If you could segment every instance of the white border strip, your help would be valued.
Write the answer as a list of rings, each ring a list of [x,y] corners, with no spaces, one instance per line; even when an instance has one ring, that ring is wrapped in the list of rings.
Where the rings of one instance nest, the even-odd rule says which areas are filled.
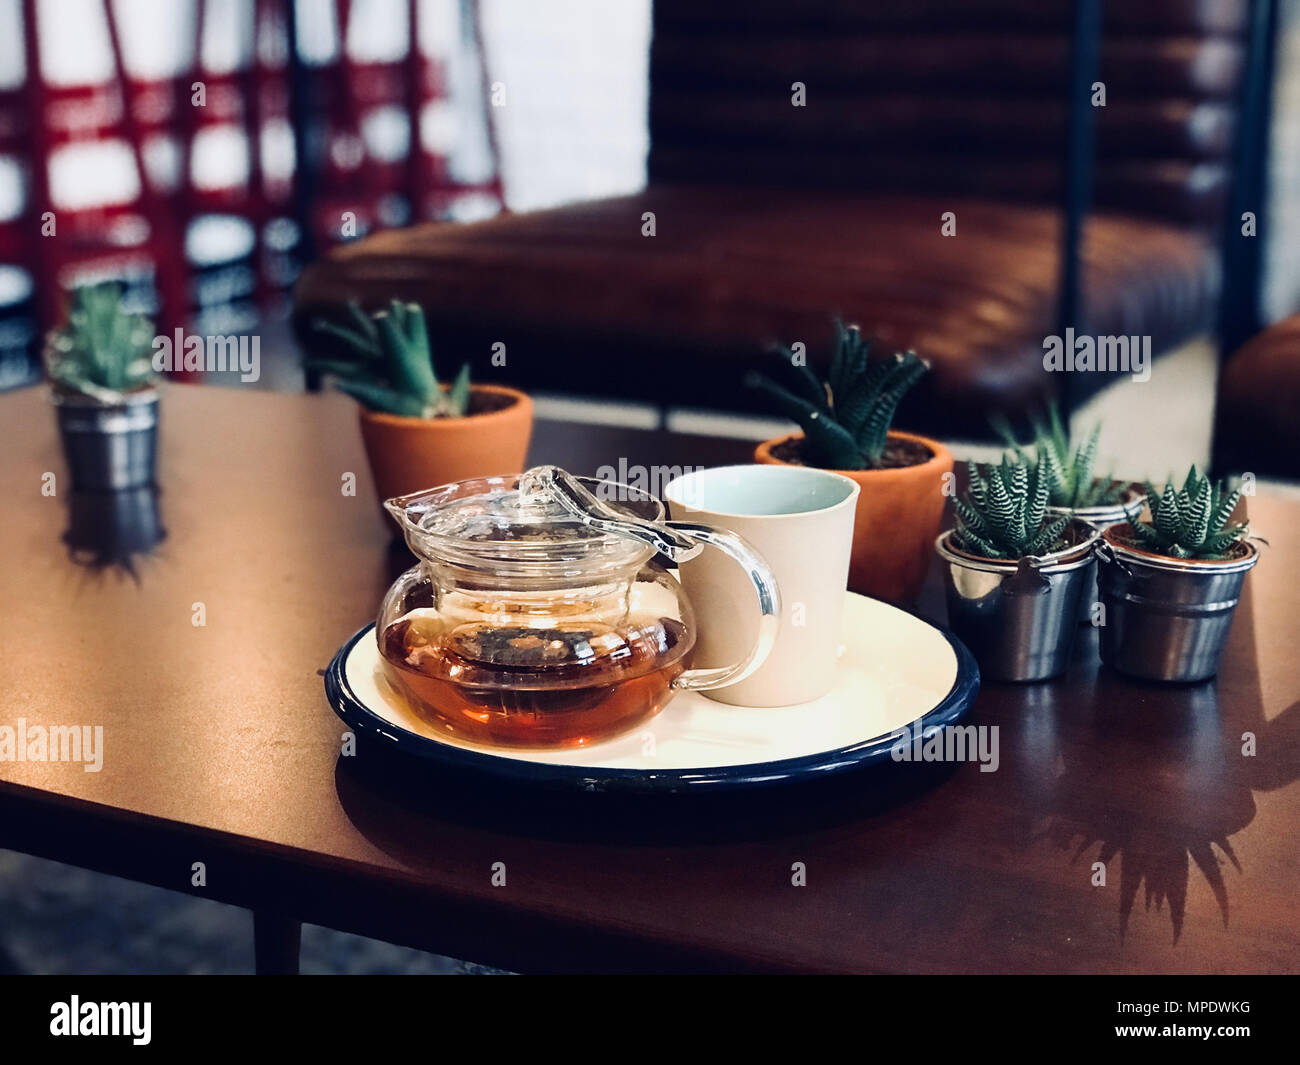
[[[797,424],[786,420],[695,408],[669,408],[666,417],[666,428],[677,433],[721,437],[759,442],[791,433],[798,430]]]
[[[651,404],[631,403],[605,399],[541,393],[531,393],[536,416],[541,419],[586,424],[650,430],[660,429],[662,422],[659,408]]]

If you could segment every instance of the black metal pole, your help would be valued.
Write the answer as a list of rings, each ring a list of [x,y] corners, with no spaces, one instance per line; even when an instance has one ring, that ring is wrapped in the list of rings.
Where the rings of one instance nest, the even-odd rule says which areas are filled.
[[[1253,0],[1246,48],[1246,67],[1240,91],[1239,130],[1234,148],[1232,182],[1223,231],[1222,261],[1223,275],[1218,324],[1221,361],[1226,360],[1239,346],[1260,330],[1263,247],[1266,236],[1265,223],[1277,14],[1276,0]],[[1248,212],[1254,216],[1253,232],[1248,229],[1244,216]]]
[[[1058,312],[1057,318],[1058,334],[1064,339],[1067,328],[1084,329],[1081,251],[1084,224],[1092,202],[1095,161],[1095,118],[1092,98],[1099,71],[1102,12],[1102,0],[1074,0],[1068,83],[1063,215]],[[1077,392],[1068,373],[1064,373],[1058,395],[1062,416],[1069,419]]]
[[[297,920],[279,913],[263,910],[254,910],[254,923],[255,972],[259,975],[295,975],[299,973],[301,947],[301,923]]]
[[[295,219],[299,227],[299,254],[305,263],[315,256],[314,235],[311,224],[311,210],[314,194],[315,145],[311,134],[315,116],[311,101],[312,75],[301,55],[297,31],[297,0],[286,0],[286,11],[288,38],[289,88],[290,120],[293,132],[295,156],[294,191]]]
[[[316,158],[312,130],[316,115],[311,103],[312,75],[302,57],[297,30],[297,0],[285,0],[289,75],[289,107],[295,154],[293,188],[294,216],[298,229],[297,255],[301,266],[310,263],[316,256],[315,238],[312,222],[312,210],[315,194],[315,170]],[[304,387],[307,392],[318,392],[323,387],[320,372],[308,368],[304,373]],[[345,47],[342,30],[340,32],[340,48]]]

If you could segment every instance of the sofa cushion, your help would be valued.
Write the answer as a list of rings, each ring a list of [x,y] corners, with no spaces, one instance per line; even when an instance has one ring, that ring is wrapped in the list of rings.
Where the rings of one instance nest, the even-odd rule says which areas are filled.
[[[1229,359],[1221,375],[1216,418],[1215,451],[1217,468],[1224,473],[1252,472],[1262,475],[1296,478],[1300,476],[1300,314],[1277,323],[1247,342]]]
[[[531,387],[749,410],[755,402],[738,384],[767,342],[803,340],[815,362],[826,355],[832,315],[854,321],[893,349],[911,347],[934,362],[935,371],[904,410],[904,420],[923,428],[986,433],[989,411],[1019,413],[1059,391],[1060,376],[1043,370],[1044,336],[1054,333],[1059,272],[1059,216],[1049,208],[996,202],[822,193],[795,197],[771,188],[653,187],[639,194],[462,225],[432,224],[381,233],[336,249],[305,272],[296,291],[296,322],[310,345],[312,320],[348,298],[374,308],[395,295],[420,302],[427,310],[436,347],[456,349],[447,366],[469,357],[476,371]],[[1214,250],[1199,236],[1171,225],[1101,212],[1089,219],[1084,246],[1086,307],[1092,333],[1149,336],[1156,352],[1207,326],[1216,283]],[[506,343],[506,367],[491,367],[492,344]],[[1081,395],[1105,382],[1095,372],[1078,382]],[[943,212],[955,215],[955,236],[941,234]],[[654,216],[654,236],[642,235],[647,211]]]
[[[891,4],[834,0],[654,0],[650,79],[650,181],[752,183],[896,193],[981,196],[1059,204],[1067,125],[1067,84],[1075,4],[1032,0],[917,0]],[[1105,86],[1104,106],[1093,107],[1096,133],[1094,200],[1098,207],[1212,227],[1221,219],[1228,183],[1251,7],[1247,0],[1126,0],[1102,5],[1096,81]],[[799,106],[791,106],[794,86],[804,87]]]

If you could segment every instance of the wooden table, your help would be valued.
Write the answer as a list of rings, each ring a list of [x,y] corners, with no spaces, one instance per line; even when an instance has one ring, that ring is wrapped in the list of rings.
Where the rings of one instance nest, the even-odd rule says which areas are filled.
[[[0,762],[0,845],[254,909],[260,969],[293,968],[299,919],[513,969],[1185,972],[1296,971],[1300,966],[1300,666],[1295,647],[1300,627],[1300,505],[1260,496],[1249,503],[1257,529],[1273,542],[1247,585],[1218,684],[1174,688],[1136,684],[1098,670],[1091,634],[1064,679],[1032,686],[985,685],[969,720],[1000,728],[1000,769],[899,767],[818,786],[729,797],[619,800],[603,795],[548,796],[407,775],[340,754],[341,725],[324,700],[320,673],[340,643],[371,618],[395,564],[371,492],[351,404],[343,399],[173,387],[164,398],[160,511],[168,538],[129,575],[74,565],[62,540],[71,510],[51,412],[41,391],[0,396],[0,723],[103,725],[103,771],[57,762]],[[648,432],[540,424],[533,457],[592,472],[598,465],[743,461],[748,445]],[[933,580],[922,609],[943,619]],[[339,490],[346,472],[358,475],[357,496]],[[793,863],[805,863],[807,886],[792,886]],[[44,472],[57,474],[57,495],[42,495]],[[493,886],[496,862],[505,862],[506,884]],[[1095,886],[1097,860],[1106,863],[1106,886]],[[1241,754],[1247,732],[1257,753]]]

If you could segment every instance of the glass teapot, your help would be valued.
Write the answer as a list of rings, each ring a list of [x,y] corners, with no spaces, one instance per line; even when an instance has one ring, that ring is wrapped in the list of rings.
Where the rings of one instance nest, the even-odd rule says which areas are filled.
[[[664,520],[664,506],[655,496],[627,486],[581,478],[549,465],[511,476],[472,479],[389,500],[384,505],[401,526],[418,564],[399,577],[383,599],[375,630],[388,682],[426,722],[449,736],[483,745],[533,748],[588,746],[626,731],[657,714],[678,690],[715,688],[744,679],[763,663],[776,637],[780,596],[767,564],[741,536],[705,525]],[[696,637],[694,613],[680,584],[660,560],[685,561],[707,547],[721,549],[745,569],[753,585],[760,622],[756,643],[741,661],[714,668],[689,668]]]

